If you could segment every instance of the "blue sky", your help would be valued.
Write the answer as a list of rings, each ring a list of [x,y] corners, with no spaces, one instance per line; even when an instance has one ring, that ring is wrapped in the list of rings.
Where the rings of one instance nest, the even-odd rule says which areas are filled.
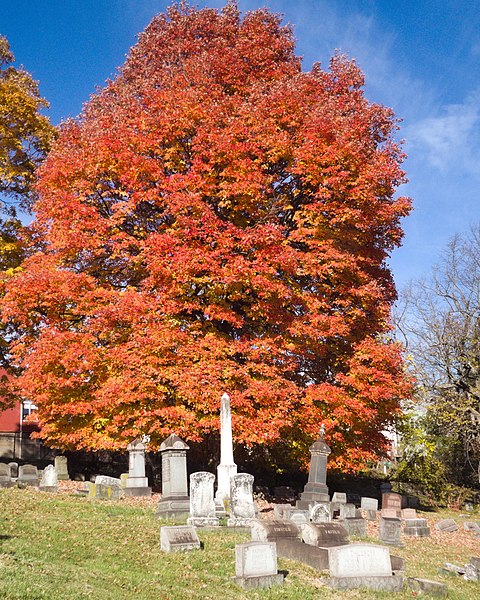
[[[415,210],[404,222],[405,236],[403,247],[395,251],[390,262],[398,287],[429,272],[451,236],[468,230],[470,224],[480,220],[480,213],[477,189],[480,183],[480,13],[476,0],[329,0],[238,0],[239,8],[244,11],[266,6],[285,15],[284,20],[294,26],[298,54],[303,55],[305,70],[318,60],[325,66],[336,48],[356,60],[366,76],[366,92],[369,99],[390,106],[403,121],[398,137],[405,139],[404,148],[408,155],[405,165],[409,181],[398,193],[413,197]],[[156,13],[163,12],[170,2],[154,0],[0,0],[0,33],[6,36],[17,59],[40,83],[41,94],[52,104],[48,114],[55,124],[68,117],[76,116],[95,89],[114,75],[136,38]],[[221,7],[225,1],[197,1],[198,6]]]

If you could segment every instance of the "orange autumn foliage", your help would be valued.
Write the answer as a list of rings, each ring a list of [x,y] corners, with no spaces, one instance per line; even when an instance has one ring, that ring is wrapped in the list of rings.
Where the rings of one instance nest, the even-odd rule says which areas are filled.
[[[233,2],[221,11],[174,5],[146,28],[115,80],[90,99],[78,120],[65,123],[59,138],[40,172],[36,216],[31,235],[34,248],[22,271],[10,281],[0,310],[17,332],[11,352],[24,371],[18,382],[21,393],[36,400],[43,438],[51,445],[64,448],[119,449],[141,434],[149,434],[153,449],[172,431],[192,441],[218,431],[220,397],[225,390],[231,395],[234,439],[241,444],[272,446],[285,439],[307,457],[307,448],[323,421],[336,466],[354,470],[386,449],[382,430],[398,411],[400,401],[411,393],[397,345],[385,341],[395,289],[385,260],[402,239],[400,220],[410,212],[410,200],[394,197],[395,188],[405,180],[400,166],[403,156],[393,138],[398,125],[391,109],[368,102],[363,93],[363,75],[354,62],[335,54],[327,71],[317,65],[309,72],[302,71],[290,29],[282,26],[280,17],[262,9],[241,16]]]

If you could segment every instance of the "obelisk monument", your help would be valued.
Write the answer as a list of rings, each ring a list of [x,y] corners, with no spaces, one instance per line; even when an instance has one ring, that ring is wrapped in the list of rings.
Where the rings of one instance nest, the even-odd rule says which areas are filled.
[[[217,468],[217,489],[215,497],[216,508],[218,513],[225,512],[225,500],[230,499],[230,478],[237,474],[237,466],[234,462],[233,453],[230,398],[228,394],[224,393],[221,398],[220,417],[220,463]]]

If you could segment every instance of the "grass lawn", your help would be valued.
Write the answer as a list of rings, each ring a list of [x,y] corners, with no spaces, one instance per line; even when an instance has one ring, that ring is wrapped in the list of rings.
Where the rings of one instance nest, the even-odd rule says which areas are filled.
[[[268,590],[245,592],[231,581],[235,570],[235,544],[250,541],[247,533],[224,528],[217,530],[197,530],[204,549],[181,554],[168,554],[160,551],[159,538],[160,525],[167,523],[157,520],[152,502],[128,504],[124,501],[95,501],[72,495],[53,495],[30,490],[11,489],[0,489],[0,599],[97,600],[140,599],[144,600],[209,599],[243,599],[384,598],[390,597],[393,593],[377,593],[367,590],[335,591],[325,586],[326,575],[296,562],[279,559],[279,569],[289,571],[284,585]],[[473,533],[463,531],[463,521],[480,519],[478,514],[465,517],[449,512],[427,514],[432,531],[431,538],[404,538],[404,548],[391,548],[391,552],[406,559],[406,575],[425,578],[447,583],[451,599],[471,600],[480,597],[480,583],[466,581],[459,577],[437,572],[445,561],[463,566],[472,556],[480,556],[480,539],[474,538]],[[433,529],[434,522],[445,517],[454,517],[459,525],[459,532],[441,533]],[[415,597],[414,592],[407,590],[394,596],[399,599]],[[377,542],[374,536],[367,541]]]

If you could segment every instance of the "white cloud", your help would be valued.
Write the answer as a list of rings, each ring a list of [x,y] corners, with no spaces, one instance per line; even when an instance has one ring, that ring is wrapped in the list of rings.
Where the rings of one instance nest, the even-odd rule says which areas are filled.
[[[453,104],[442,107],[440,115],[423,119],[409,126],[408,136],[413,152],[423,155],[432,167],[445,171],[452,169],[464,171],[476,177],[480,177],[480,89],[468,96],[462,104]]]

